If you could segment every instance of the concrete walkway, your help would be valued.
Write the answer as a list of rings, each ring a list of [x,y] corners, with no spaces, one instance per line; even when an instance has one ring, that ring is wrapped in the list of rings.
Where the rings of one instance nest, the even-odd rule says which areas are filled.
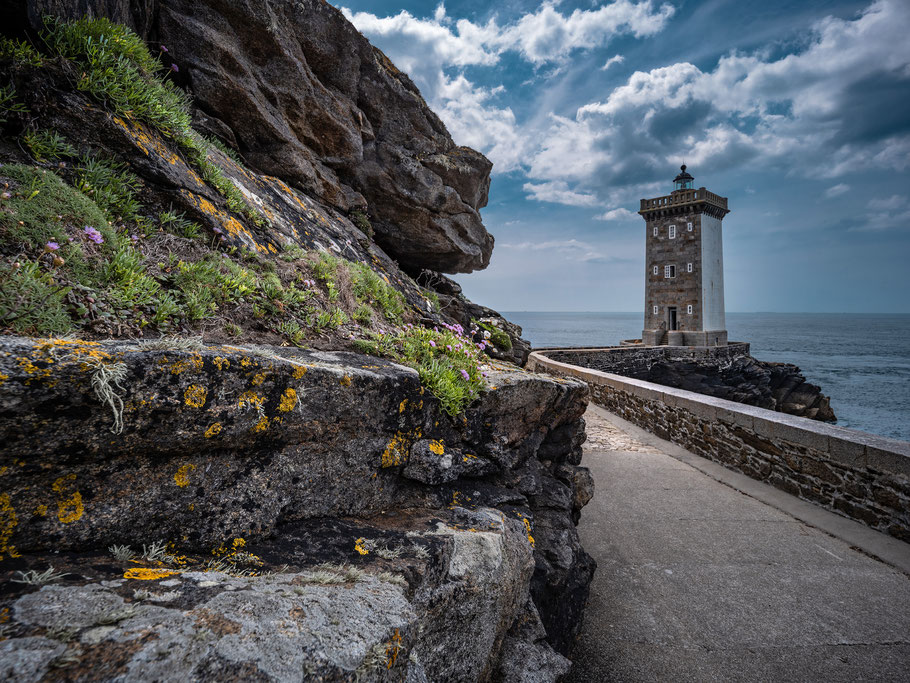
[[[859,543],[874,552],[880,546],[893,564],[910,568],[910,546],[872,532],[830,513],[811,507],[812,527],[796,517],[805,504],[758,482],[737,486],[736,475],[662,441],[592,405],[587,414],[589,438],[584,464],[591,469],[598,489],[583,513],[579,528],[583,544],[599,563],[569,681],[910,681],[910,576],[856,548]],[[825,534],[819,526],[850,540]]]

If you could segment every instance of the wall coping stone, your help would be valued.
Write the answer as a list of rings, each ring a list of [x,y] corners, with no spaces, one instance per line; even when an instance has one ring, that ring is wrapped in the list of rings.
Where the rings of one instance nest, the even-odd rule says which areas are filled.
[[[546,368],[570,375],[591,383],[605,385],[641,398],[663,401],[667,405],[684,409],[703,419],[716,419],[727,423],[748,427],[757,433],[823,452],[834,462],[850,467],[866,467],[883,473],[910,476],[910,442],[894,439],[718,398],[565,363],[547,358],[546,351],[593,351],[602,349],[551,348],[532,351],[528,361],[528,369]]]

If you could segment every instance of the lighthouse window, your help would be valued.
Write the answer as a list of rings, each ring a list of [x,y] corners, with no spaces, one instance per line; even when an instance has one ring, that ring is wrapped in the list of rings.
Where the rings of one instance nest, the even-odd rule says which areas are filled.
[[[687,313],[691,315],[693,312],[693,307],[691,304],[687,306]]]
[[[676,236],[676,226],[674,225],[670,225],[669,228],[669,238],[673,240]]]
[[[667,265],[664,269],[664,274],[665,278],[675,278],[676,274],[675,265]]]
[[[691,263],[687,263],[687,272],[691,273],[692,271],[693,273],[693,264]]]
[[[690,222],[688,222],[687,225],[687,231],[692,232],[693,228],[693,224]]]
[[[655,226],[653,228],[653,236],[657,236],[658,234],[658,228],[659,227]]]
[[[658,306],[654,305],[656,306],[653,306],[653,314],[658,314]]]
[[[657,275],[659,271],[658,268],[660,268],[656,265],[654,265],[653,268],[653,274],[656,275]]]

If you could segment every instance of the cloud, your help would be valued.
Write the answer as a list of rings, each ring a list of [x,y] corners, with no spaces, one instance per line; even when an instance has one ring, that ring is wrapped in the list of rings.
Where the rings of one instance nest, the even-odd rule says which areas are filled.
[[[618,35],[649,36],[661,31],[675,11],[669,3],[657,7],[652,0],[617,0],[592,10],[576,10],[568,14],[558,11],[558,0],[549,0],[533,12],[524,14],[513,21],[501,24],[495,16],[484,24],[462,19],[454,21],[447,14],[444,4],[438,4],[431,18],[418,18],[404,10],[395,15],[381,17],[369,12],[355,12],[341,6],[342,13],[360,31],[383,49],[395,64],[415,81],[429,104],[440,116],[457,142],[477,148],[491,158],[496,173],[511,171],[521,167],[528,130],[523,130],[511,109],[497,104],[497,89],[478,86],[464,75],[467,67],[494,67],[506,53],[515,53],[536,68],[550,63],[558,65],[546,75],[553,78],[573,51],[604,46]]]
[[[607,60],[607,61],[601,68],[601,70],[605,71],[615,64],[622,64],[625,60],[624,56],[618,54]]]
[[[593,245],[576,239],[567,240],[535,242],[527,241],[515,244],[511,243],[497,244],[498,248],[521,251],[539,251],[554,252],[564,254],[568,260],[587,262],[601,262],[608,259]]]
[[[910,228],[910,199],[905,195],[895,194],[886,198],[874,198],[869,201],[867,206],[870,211],[864,223],[854,230],[871,232],[888,230],[895,228]]]
[[[689,61],[636,72],[604,98],[578,107],[574,120],[554,118],[537,152],[530,155],[529,176],[536,181],[566,180],[570,191],[603,196],[625,188],[620,204],[674,164],[686,161],[694,169],[709,167],[715,172],[751,164],[754,168],[786,166],[789,172],[815,178],[836,178],[850,172],[873,169],[903,171],[910,167],[910,121],[905,114],[910,87],[910,4],[903,0],[877,0],[851,20],[828,17],[815,23],[802,50],[773,58],[768,51],[726,54],[712,70],[703,70]]]
[[[640,218],[638,214],[623,208],[616,208],[595,216],[595,220],[606,221],[628,221],[635,220]]]
[[[601,202],[595,195],[571,191],[565,181],[554,181],[539,184],[527,183],[523,185],[523,190],[529,193],[527,198],[539,201],[557,203],[571,206],[586,207],[596,206]]]
[[[829,188],[825,191],[824,196],[827,198],[833,198],[844,194],[850,190],[850,185],[844,183],[840,183]]]

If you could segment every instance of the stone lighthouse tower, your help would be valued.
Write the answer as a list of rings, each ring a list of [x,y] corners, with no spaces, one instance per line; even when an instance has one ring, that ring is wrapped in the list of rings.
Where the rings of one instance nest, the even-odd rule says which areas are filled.
[[[646,281],[644,326],[642,338],[643,345],[722,346],[727,344],[724,301],[722,239],[722,220],[728,212],[727,199],[707,191],[704,187],[694,189],[694,179],[683,166],[674,180],[674,189],[670,195],[641,200],[640,215],[646,220]]]

